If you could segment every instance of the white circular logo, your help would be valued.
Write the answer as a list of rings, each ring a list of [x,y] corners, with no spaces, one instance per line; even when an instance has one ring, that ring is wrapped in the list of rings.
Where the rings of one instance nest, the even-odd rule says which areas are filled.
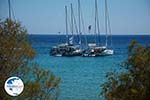
[[[4,87],[7,93],[12,96],[17,96],[22,93],[23,89],[24,89],[24,85],[22,80],[18,77],[11,77],[7,79],[5,83],[5,86]]]

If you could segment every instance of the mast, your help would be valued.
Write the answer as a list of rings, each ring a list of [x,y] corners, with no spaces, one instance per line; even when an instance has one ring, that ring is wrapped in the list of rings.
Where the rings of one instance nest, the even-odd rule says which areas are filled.
[[[73,7],[72,8],[72,16],[73,22],[72,20],[73,26],[72,25],[73,32],[71,33],[74,33],[74,27],[75,29],[76,34],[77,32],[77,37],[79,41],[79,36],[78,32],[79,34],[78,30],[78,26],[76,22],[76,19],[74,14]],[[76,41],[77,43],[79,42],[77,41]]]
[[[107,31],[108,18],[107,14],[108,14],[107,4],[107,0],[105,0],[105,31],[106,35],[106,39],[105,43],[106,41],[105,45],[107,48],[108,36],[108,29]]]
[[[95,33],[97,36],[96,40],[98,37],[98,46],[100,46],[100,33],[99,22],[98,11],[97,0],[95,0]]]
[[[9,12],[8,10],[9,15],[9,19],[11,19],[11,4],[10,0],[8,0]]]
[[[73,19],[75,26],[75,30],[78,35],[78,29],[75,16],[73,11]]]
[[[96,0],[95,1],[95,22],[94,20],[95,27],[94,31],[95,35],[95,44],[97,41],[96,42],[97,39],[96,37],[97,33],[96,35],[97,31],[97,26],[96,21],[97,23],[97,17],[96,12],[97,14],[96,9]]]
[[[72,2],[71,5],[71,32],[73,37],[73,27],[74,29],[73,23],[74,25],[73,20],[73,11]]]
[[[108,6],[107,7],[107,13],[108,25],[108,30],[110,34],[110,47],[112,47],[112,39],[111,28],[109,15]],[[107,2],[106,3],[107,5]]]
[[[81,22],[80,21],[81,17],[80,13],[81,15],[80,8],[81,10],[80,5],[80,0],[78,0],[78,14],[79,26],[79,39],[80,37],[79,42],[80,46],[81,44]]]
[[[65,12],[66,18],[65,16],[66,26],[66,41],[67,45],[69,41],[68,30],[68,18],[67,14],[68,16],[67,11],[67,6],[65,6]]]
[[[97,19],[97,23],[98,35],[98,47],[100,44],[100,30],[99,23],[98,10],[97,4],[97,0],[96,1],[96,7]]]

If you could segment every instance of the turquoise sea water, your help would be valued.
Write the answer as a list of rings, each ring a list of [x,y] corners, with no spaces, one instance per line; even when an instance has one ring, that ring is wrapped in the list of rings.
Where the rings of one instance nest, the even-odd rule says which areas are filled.
[[[44,69],[51,70],[55,75],[60,76],[62,80],[60,86],[60,91],[59,100],[101,100],[105,98],[98,96],[101,90],[100,85],[106,80],[105,76],[107,72],[114,71],[120,71],[121,69],[119,65],[122,62],[127,58],[127,47],[131,40],[134,39],[145,45],[150,44],[150,36],[146,35],[142,36],[113,36],[113,45],[115,52],[115,54],[111,56],[99,57],[54,57],[49,55],[49,51],[52,46],[58,44],[58,42],[63,41],[61,42],[65,41],[65,36],[61,36],[61,40],[60,41],[60,36],[54,35],[30,35],[30,37],[29,37],[33,47],[37,51],[37,55],[34,61],[40,64]],[[90,42],[91,41],[93,40],[91,36],[88,36]],[[104,37],[102,37],[103,41]]]

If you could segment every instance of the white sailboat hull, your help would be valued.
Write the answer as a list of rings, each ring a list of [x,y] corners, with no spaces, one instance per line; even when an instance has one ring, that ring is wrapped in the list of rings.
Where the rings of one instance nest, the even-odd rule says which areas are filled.
[[[105,56],[109,55],[113,55],[114,54],[114,50],[110,49],[107,49],[103,51],[101,55],[105,55],[103,56],[107,55]]]

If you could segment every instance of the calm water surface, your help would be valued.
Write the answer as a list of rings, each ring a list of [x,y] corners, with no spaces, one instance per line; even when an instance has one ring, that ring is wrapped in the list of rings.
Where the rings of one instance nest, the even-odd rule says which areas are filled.
[[[127,58],[127,49],[128,45],[132,39],[136,40],[145,45],[150,44],[150,36],[148,35],[138,36],[120,35],[115,35],[111,38],[113,38],[113,47],[116,53],[112,56],[100,57],[55,57],[49,56],[49,51],[51,47],[61,42],[65,42],[65,36],[49,35],[30,35],[29,37],[33,47],[37,52],[37,56],[34,60],[38,63],[45,69],[50,70],[56,75],[60,77],[61,77],[62,81],[60,85],[60,93],[59,100],[101,100],[104,98],[98,96],[101,90],[100,85],[106,80],[105,76],[107,72],[114,71],[118,71],[122,69],[118,65]],[[94,41],[92,36],[88,36],[88,41],[90,42]],[[104,43],[104,36],[102,36],[101,39],[102,43]]]

